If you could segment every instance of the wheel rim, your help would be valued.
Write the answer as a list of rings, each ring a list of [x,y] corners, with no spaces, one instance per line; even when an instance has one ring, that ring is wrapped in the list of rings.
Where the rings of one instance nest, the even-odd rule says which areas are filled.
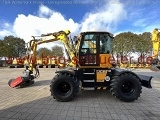
[[[58,84],[57,89],[61,94],[67,94],[71,89],[71,87],[69,83],[65,82],[62,82]]]
[[[123,83],[121,87],[121,91],[126,95],[129,95],[134,93],[135,91],[135,87],[133,83],[131,82],[126,82],[124,83]]]

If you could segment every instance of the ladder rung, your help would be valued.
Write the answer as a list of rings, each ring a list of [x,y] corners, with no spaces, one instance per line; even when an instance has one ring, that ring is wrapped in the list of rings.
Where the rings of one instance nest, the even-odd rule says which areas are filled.
[[[84,87],[81,89],[86,90],[95,90],[95,88],[93,87]]]
[[[83,80],[83,82],[94,82],[94,80]]]
[[[83,73],[86,74],[96,74],[94,73]]]

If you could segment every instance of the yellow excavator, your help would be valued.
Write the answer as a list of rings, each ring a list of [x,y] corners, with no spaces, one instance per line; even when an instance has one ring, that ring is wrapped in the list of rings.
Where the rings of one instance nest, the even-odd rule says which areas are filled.
[[[53,42],[59,40],[63,43],[69,57],[70,61],[68,61],[68,65],[73,67],[67,67],[63,69],[60,69],[55,72],[56,74],[51,81],[50,88],[50,92],[54,99],[64,102],[72,100],[78,93],[79,89],[79,85],[81,81],[81,87],[85,90],[109,89],[112,95],[116,96],[120,100],[128,102],[136,100],[140,95],[142,91],[142,86],[148,88],[152,88],[151,83],[152,76],[139,75],[131,71],[126,70],[117,68],[111,58],[111,50],[112,52],[111,44],[114,39],[113,34],[103,31],[94,31],[82,32],[77,36],[74,37],[74,40],[69,39],[70,30],[65,30],[67,31],[62,31],[51,33],[41,35],[42,39],[34,39],[30,41],[30,50],[33,53],[28,56],[33,59],[28,68],[25,70],[30,72],[24,77],[20,77],[9,81],[9,86],[13,88],[25,83],[27,80],[30,81],[35,79],[37,75],[33,75],[33,67],[39,73],[38,68],[37,70],[35,61],[36,55],[36,48],[38,44]]]
[[[152,49],[153,53],[152,58],[153,56],[152,63],[150,69],[153,71],[160,71],[160,62],[158,58],[159,54],[160,46],[160,34],[159,29],[155,28],[152,33],[152,41],[153,51]]]

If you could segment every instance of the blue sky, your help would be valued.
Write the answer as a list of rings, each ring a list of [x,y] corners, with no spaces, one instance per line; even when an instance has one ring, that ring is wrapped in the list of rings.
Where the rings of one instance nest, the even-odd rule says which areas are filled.
[[[68,29],[75,35],[82,31],[93,30],[109,31],[115,35],[122,32],[126,32],[130,31],[136,33],[151,32],[155,28],[160,28],[160,1],[158,0],[98,0],[100,1],[92,0],[67,0],[69,1],[61,0],[44,1],[42,0],[34,0],[34,2],[31,0],[2,0],[0,3],[0,39],[7,35],[13,35],[25,39],[25,41],[29,41],[30,37],[33,35],[39,35],[45,33],[53,32],[61,30]]]

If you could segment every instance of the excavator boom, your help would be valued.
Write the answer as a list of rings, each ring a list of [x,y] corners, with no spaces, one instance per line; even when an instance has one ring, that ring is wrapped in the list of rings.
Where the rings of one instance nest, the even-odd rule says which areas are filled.
[[[160,71],[160,66],[158,57],[160,48],[160,32],[158,30],[160,29],[155,28],[152,33],[152,38],[153,52],[153,60],[152,64],[150,68],[152,71]]]
[[[41,45],[39,44],[54,42],[60,40],[63,44],[66,49],[66,52],[70,54],[67,55],[69,55],[69,59],[71,59],[76,56],[75,55],[76,50],[72,45],[70,40],[68,36],[70,33],[70,31],[68,30],[64,30],[66,31],[53,32],[55,33],[42,34],[41,36],[37,36],[41,38],[40,39],[36,39],[33,35],[33,41],[32,39],[29,43],[29,49],[31,54],[29,56],[30,60],[31,60],[33,61],[29,63],[30,67],[29,68],[32,72],[33,70],[33,69],[36,63],[36,55],[37,45]],[[72,64],[72,62],[69,63],[73,65],[71,66],[74,66],[74,64]]]
[[[152,37],[153,51],[153,56],[154,58],[158,58],[158,56],[160,45],[160,31],[159,33],[158,29],[154,29],[152,33]]]

